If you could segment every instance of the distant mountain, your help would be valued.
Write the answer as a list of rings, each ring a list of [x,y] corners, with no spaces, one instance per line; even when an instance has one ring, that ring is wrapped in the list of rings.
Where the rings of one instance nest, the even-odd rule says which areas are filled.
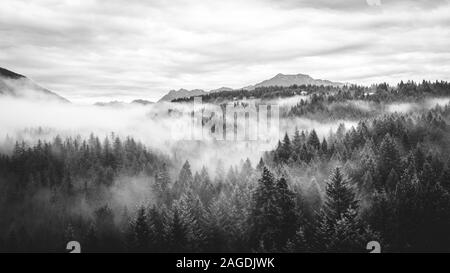
[[[329,80],[313,79],[311,76],[303,74],[289,75],[281,74],[281,73],[268,80],[266,80],[255,85],[249,86],[242,88],[245,90],[252,90],[259,87],[280,86],[284,87],[288,87],[294,85],[314,85],[321,86],[319,85],[330,86],[341,86],[345,84],[337,82],[327,81]]]
[[[132,105],[142,105],[144,106],[153,104],[155,103],[150,101],[139,99],[135,100],[131,101],[133,102],[128,103],[121,101],[100,102],[98,102],[94,103],[95,106],[110,107],[116,107],[116,108],[129,106]]]
[[[282,74],[280,73],[270,79],[264,81],[257,84],[248,86],[242,88],[240,89],[247,90],[253,90],[259,87],[265,87],[274,86],[289,87],[293,85],[300,85],[333,86],[337,87],[345,85],[339,82],[334,82],[327,80],[315,79],[308,75],[302,74],[290,75]],[[167,101],[171,101],[175,99],[186,98],[208,94],[208,93],[203,90],[197,89],[191,91],[184,89],[177,90],[179,91],[172,90],[157,102]],[[209,93],[215,93],[226,92],[236,90],[228,87],[222,87],[220,88],[211,90]]]
[[[127,105],[125,102],[119,101],[111,101],[109,102],[98,102],[94,104],[95,106],[110,107],[123,107]]]
[[[68,100],[51,91],[40,86],[31,80],[24,76],[0,67],[0,96],[7,96],[30,99],[37,100],[53,100],[63,102],[69,102]]]
[[[167,94],[161,98],[158,102],[169,102],[175,99],[184,98],[188,98],[194,96],[199,96],[207,94],[208,93],[203,90],[199,89],[189,90],[191,91],[184,89],[179,89],[178,91],[174,90],[172,90]]]
[[[137,100],[132,101],[131,104],[136,104],[147,105],[154,104],[154,102],[146,100],[141,99],[137,99]]]
[[[210,91],[210,93],[215,93],[222,92],[233,91],[234,89],[227,87],[220,87],[222,88],[215,89]]]

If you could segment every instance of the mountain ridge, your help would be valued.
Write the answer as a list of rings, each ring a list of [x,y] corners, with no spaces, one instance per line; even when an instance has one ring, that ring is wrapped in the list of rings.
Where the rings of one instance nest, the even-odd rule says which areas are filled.
[[[250,91],[260,87],[266,87],[275,86],[288,87],[294,85],[315,85],[332,86],[337,87],[345,85],[344,83],[330,81],[330,80],[315,79],[310,76],[306,74],[285,74],[279,73],[273,77],[253,85],[246,86],[241,88],[235,89],[227,87],[223,87],[216,89],[211,90],[208,92],[200,89],[186,90],[187,89],[172,90],[162,97],[158,102],[167,101],[171,101],[175,99],[187,98],[188,97],[206,95],[204,94],[213,93],[224,92],[236,90],[246,90]]]
[[[54,100],[69,103],[70,101],[63,97],[39,85],[30,79],[25,76],[1,67],[0,68],[0,96],[8,96],[13,97],[33,99],[42,100]]]
[[[269,79],[261,82],[251,86],[245,87],[242,89],[248,90],[252,90],[259,87],[264,87],[277,86],[288,87],[294,85],[316,85],[321,86],[319,85],[330,86],[341,86],[345,84],[338,82],[333,82],[328,80],[316,79],[312,78],[310,75],[304,74],[284,74],[280,73]]]
[[[171,90],[158,101],[159,102],[169,102],[175,99],[183,98],[187,97],[198,96],[204,95],[209,93],[201,89],[196,89],[190,90],[184,89],[180,89],[178,90]]]

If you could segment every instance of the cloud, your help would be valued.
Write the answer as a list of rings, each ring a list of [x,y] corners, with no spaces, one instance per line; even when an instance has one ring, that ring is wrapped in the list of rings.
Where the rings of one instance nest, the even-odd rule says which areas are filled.
[[[381,1],[381,7],[370,7],[365,0],[335,1],[254,0],[204,1],[197,0],[153,1],[99,1],[89,0],[80,2],[48,0],[29,1],[21,0],[3,0],[0,14],[0,66],[28,76],[40,84],[76,102],[95,102],[101,100],[130,100],[138,98],[157,100],[170,89],[187,88],[213,89],[222,86],[237,88],[256,83],[280,73],[306,73],[318,78],[367,84],[377,81],[395,82],[404,79],[438,79],[449,80],[449,21],[450,6],[448,1]]]
[[[272,0],[282,7],[291,8],[300,8],[309,7],[318,9],[322,9],[341,10],[345,11],[364,10],[370,10],[370,8],[377,7],[390,8],[399,6],[403,8],[410,8],[433,9],[449,3],[449,0],[432,0],[434,1],[426,0],[332,0],[334,1],[326,0]]]

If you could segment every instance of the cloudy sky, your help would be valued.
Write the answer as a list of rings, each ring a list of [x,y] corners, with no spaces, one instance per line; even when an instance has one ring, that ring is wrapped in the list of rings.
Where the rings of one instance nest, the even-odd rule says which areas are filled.
[[[450,81],[450,5],[448,0],[228,0],[125,0],[84,1],[44,0],[2,0],[0,11],[0,66],[28,76],[40,84],[76,102],[87,102],[141,99],[157,100],[169,90],[183,88],[191,89],[198,88],[208,90],[225,86],[237,88],[256,83],[280,73],[290,74],[304,73],[320,79],[367,84],[383,81],[393,83],[403,80],[441,79]]]

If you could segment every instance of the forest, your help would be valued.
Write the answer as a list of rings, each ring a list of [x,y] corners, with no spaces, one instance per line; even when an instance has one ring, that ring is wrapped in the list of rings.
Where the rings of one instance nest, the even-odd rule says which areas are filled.
[[[287,88],[260,88],[253,91],[236,91],[206,95],[203,100],[216,103],[253,96],[262,100],[295,96],[307,89],[311,98],[283,108],[283,118],[305,118],[339,123],[338,128],[321,137],[315,128],[291,128],[293,133],[286,131],[275,147],[262,153],[260,159],[254,162],[245,157],[234,164],[219,163],[213,170],[206,161],[203,168],[193,168],[189,160],[172,157],[131,137],[122,138],[113,133],[104,138],[95,135],[67,137],[57,136],[32,142],[13,140],[13,150],[0,154],[0,252],[65,252],[66,243],[73,240],[80,242],[83,252],[365,252],[369,241],[379,241],[384,252],[450,252],[450,104],[423,106],[428,99],[444,101],[450,96],[450,84],[445,82],[407,82],[394,87],[384,84],[371,87],[348,86],[340,87],[294,86]],[[387,104],[414,103],[422,106],[412,111],[387,111]],[[356,120],[358,125],[347,127],[341,120]],[[356,107],[366,102],[368,109]]]

